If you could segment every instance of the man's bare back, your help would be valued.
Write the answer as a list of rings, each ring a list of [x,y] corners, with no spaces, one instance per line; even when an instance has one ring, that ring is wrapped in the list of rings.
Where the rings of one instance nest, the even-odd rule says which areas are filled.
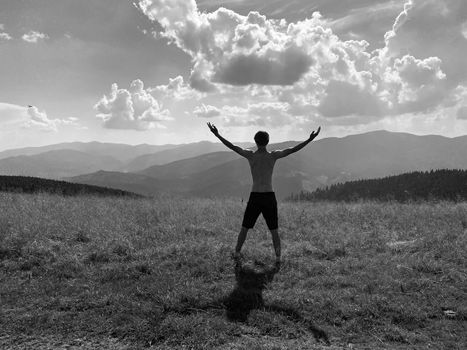
[[[259,149],[246,157],[249,163],[253,181],[252,192],[273,192],[272,181],[272,176],[275,163],[276,159],[272,153],[264,149]]]

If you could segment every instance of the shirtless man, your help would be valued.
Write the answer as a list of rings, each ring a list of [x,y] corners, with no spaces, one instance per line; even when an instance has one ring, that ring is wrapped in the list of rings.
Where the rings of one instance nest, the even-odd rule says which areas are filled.
[[[248,160],[250,167],[253,180],[253,185],[242,223],[242,227],[238,236],[234,257],[238,259],[242,247],[249,229],[253,228],[258,217],[262,213],[264,218],[271,233],[276,257],[276,262],[280,262],[281,254],[281,247],[278,229],[277,203],[272,186],[272,176],[273,170],[276,160],[287,156],[300,150],[317,137],[320,131],[320,127],[315,131],[312,132],[307,140],[293,147],[282,150],[269,152],[266,147],[269,142],[269,134],[264,131],[257,132],[254,138],[257,147],[256,151],[244,149],[231,143],[220,135],[216,127],[211,122],[207,124],[212,133],[226,146]]]

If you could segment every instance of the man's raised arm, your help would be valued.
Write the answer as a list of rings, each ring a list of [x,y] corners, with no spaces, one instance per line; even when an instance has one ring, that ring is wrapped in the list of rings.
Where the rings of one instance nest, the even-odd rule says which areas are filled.
[[[212,133],[226,146],[243,157],[248,158],[252,153],[251,151],[247,150],[233,144],[229,141],[221,136],[218,131],[214,124],[208,122],[207,124]]]
[[[273,156],[277,159],[285,157],[300,150],[305,147],[305,146],[316,138],[320,132],[320,126],[315,133],[315,131],[314,131],[310,134],[309,138],[305,141],[296,145],[296,146],[286,149],[272,152]]]

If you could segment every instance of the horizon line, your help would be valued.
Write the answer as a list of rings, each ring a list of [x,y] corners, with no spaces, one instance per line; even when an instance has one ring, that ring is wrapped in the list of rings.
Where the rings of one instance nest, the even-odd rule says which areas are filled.
[[[114,145],[123,145],[136,147],[141,146],[180,146],[194,144],[203,142],[220,143],[220,142],[215,140],[213,141],[205,139],[202,139],[197,141],[182,143],[164,143],[158,144],[140,143],[136,144],[115,142],[108,142],[95,140],[87,141],[82,141],[78,140],[61,142],[42,145],[38,145],[10,148],[0,149],[0,153],[9,151],[25,149],[46,147],[63,144],[81,143],[84,144],[96,143]],[[436,136],[451,139],[467,136],[467,134],[452,137],[439,134],[417,134],[409,132],[396,131],[392,131],[384,129],[379,129],[375,130],[357,133],[353,133],[342,136],[332,136],[321,138],[315,141],[327,139],[342,139],[347,137],[384,132],[394,134],[403,134],[422,137]],[[274,144],[290,142],[299,142],[303,140],[286,140],[271,143],[269,144]],[[233,140],[232,143],[250,143],[254,144],[254,140],[250,141],[237,141]]]

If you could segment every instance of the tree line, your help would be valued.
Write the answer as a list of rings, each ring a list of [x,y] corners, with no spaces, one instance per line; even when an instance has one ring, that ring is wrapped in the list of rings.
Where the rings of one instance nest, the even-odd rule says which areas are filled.
[[[467,170],[447,169],[441,169],[422,172],[418,171],[376,179],[359,180],[336,184],[323,188],[319,188],[312,192],[302,191],[296,194],[293,194],[287,199],[297,201],[301,200],[308,201],[319,201],[323,200],[336,201],[353,201],[364,200],[387,201],[395,200],[400,202],[436,200],[463,201],[467,200]]]
[[[122,196],[141,197],[138,195],[130,192],[109,188],[90,185],[80,184],[54,180],[33,177],[21,176],[0,176],[0,192],[31,193],[49,193],[67,196],[84,195],[93,194],[91,195],[114,196]]]

